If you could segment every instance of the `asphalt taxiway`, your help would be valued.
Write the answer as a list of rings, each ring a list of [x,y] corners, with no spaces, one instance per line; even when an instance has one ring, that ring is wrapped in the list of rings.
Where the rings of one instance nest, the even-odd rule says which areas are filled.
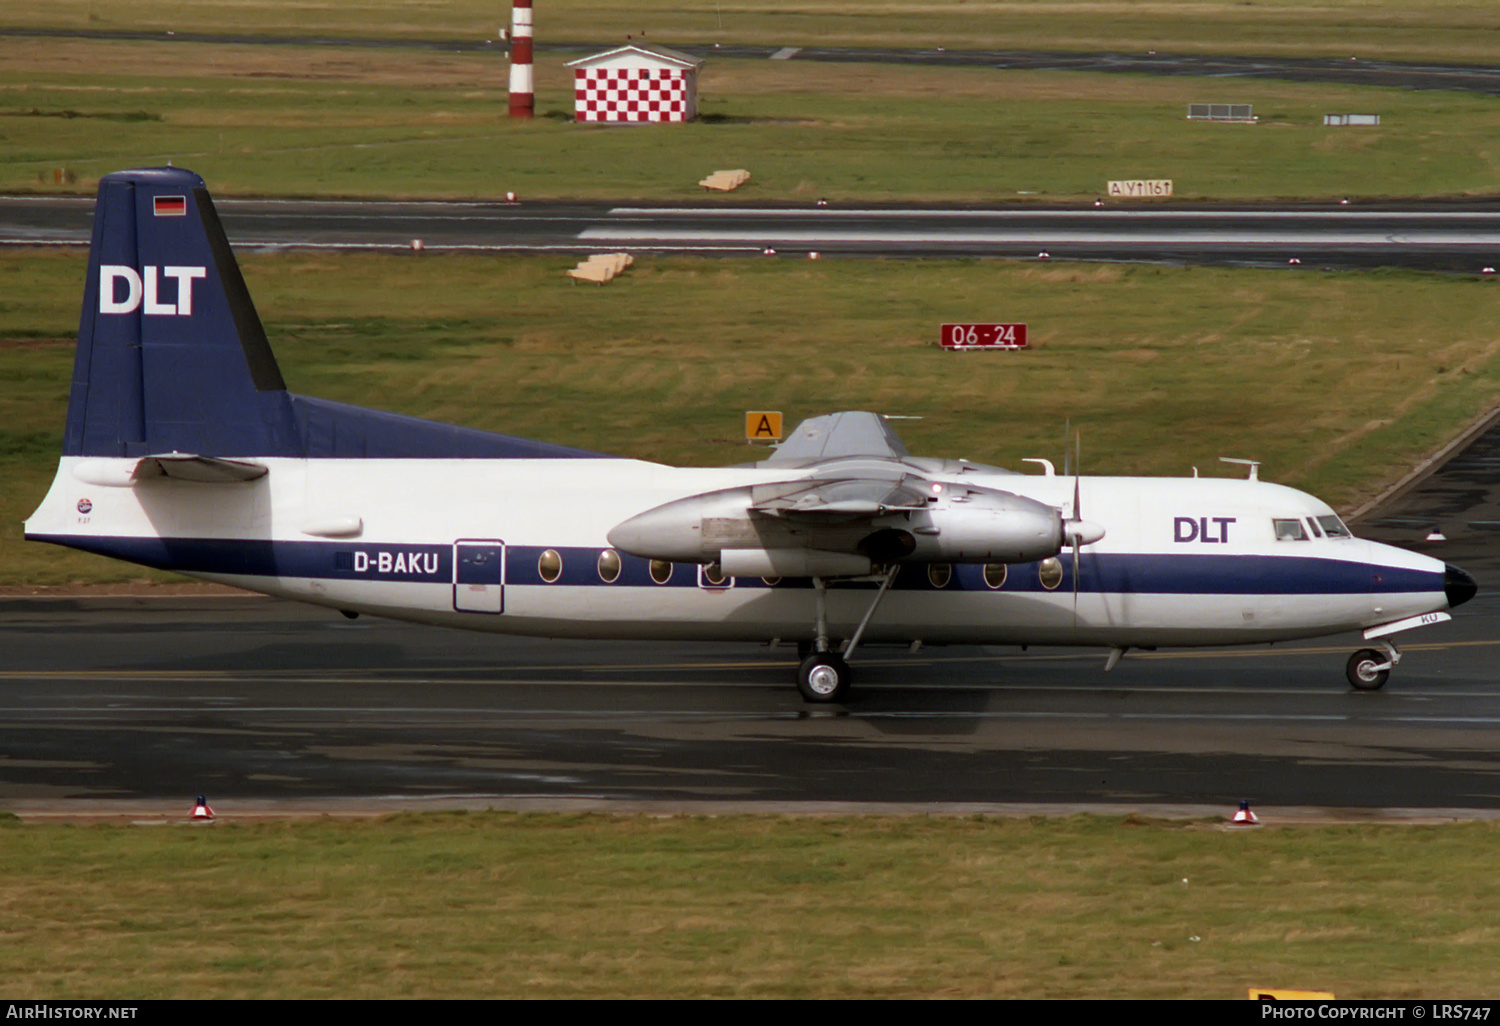
[[[896,257],[990,257],[1268,266],[1345,267],[1394,266],[1478,274],[1500,265],[1500,204],[1480,202],[1372,207],[1300,205],[1265,207],[998,208],[757,206],[694,205],[684,206],[563,202],[410,202],[255,199],[221,199],[215,202],[230,237],[238,249],[316,249],[409,251],[417,239],[428,252],[577,254],[625,249],[637,252],[762,256],[766,253]],[[0,246],[86,246],[91,235],[92,198],[0,196]]]
[[[1500,582],[1492,578],[1452,622],[1408,636],[1405,658],[1381,693],[1351,692],[1341,672],[1356,637],[1238,651],[1134,653],[1105,675],[1103,652],[1057,649],[866,649],[851,700],[835,708],[807,707],[794,689],[792,650],[740,645],[560,642],[451,632],[249,597],[16,599],[0,602],[0,808],[23,813],[174,808],[201,792],[224,809],[449,807],[693,809],[1001,809],[1015,807],[1233,809],[1241,798],[1265,807],[1466,815],[1452,810],[1500,810]]]

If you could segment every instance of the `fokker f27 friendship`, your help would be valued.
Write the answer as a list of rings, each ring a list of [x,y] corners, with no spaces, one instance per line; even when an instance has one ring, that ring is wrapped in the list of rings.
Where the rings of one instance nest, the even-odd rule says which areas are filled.
[[[1353,537],[1331,508],[1308,494],[1255,479],[1082,478],[1052,471],[1022,474],[960,460],[912,457],[880,415],[847,411],[804,421],[767,460],[739,467],[679,468],[601,455],[288,393],[202,178],[178,168],[120,171],[101,180],[61,464],[47,497],[26,524],[27,537],[340,610],[478,630],[566,638],[705,639],[796,642],[803,653],[798,686],[808,702],[840,701],[850,686],[849,661],[863,642],[1085,645],[1110,648],[1106,670],[1129,648],[1263,643],[1361,630],[1371,645],[1350,657],[1347,676],[1355,688],[1380,688],[1400,656],[1391,635],[1444,620],[1477,590],[1469,574],[1437,560]]]

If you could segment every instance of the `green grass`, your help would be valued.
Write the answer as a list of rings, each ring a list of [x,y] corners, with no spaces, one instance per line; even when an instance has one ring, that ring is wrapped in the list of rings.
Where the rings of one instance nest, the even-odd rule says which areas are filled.
[[[665,45],[715,42],[766,45],[899,46],[1177,52],[1377,57],[1479,63],[1493,62],[1500,14],[1488,0],[1439,0],[1415,5],[1407,0],[1036,0],[954,0],[914,3],[909,0],[802,0],[798,2],[661,2],[657,0],[575,0],[565,5],[539,4],[535,17],[538,40],[557,43],[624,41],[628,34]],[[508,5],[480,0],[383,0],[378,3],[313,0],[54,0],[44,5],[15,5],[0,16],[0,25],[104,30],[251,33],[314,37],[322,35],[451,40],[491,40],[509,17]]]
[[[292,390],[590,449],[673,463],[718,465],[754,458],[743,441],[743,410],[781,409],[789,422],[841,408],[923,417],[898,425],[911,451],[1018,467],[1025,457],[1062,458],[1065,424],[1081,429],[1085,470],[1096,474],[1228,474],[1218,456],[1262,459],[1264,478],[1302,487],[1345,507],[1371,494],[1500,400],[1500,344],[1493,332],[1494,284],[1480,280],[1399,272],[1331,275],[1309,269],[1264,271],[1024,264],[1003,261],[723,260],[644,258],[607,288],[573,285],[564,275],[566,257],[246,255],[244,271]],[[52,474],[64,419],[84,255],[50,252],[0,254],[0,458],[9,486],[0,500],[0,585],[133,578],[135,568],[20,541],[20,522],[39,501]],[[967,320],[1027,321],[1035,348],[1025,353],[946,353],[936,346],[939,324]]]
[[[628,817],[482,814],[397,815],[381,820],[244,823],[195,828],[0,824],[6,944],[0,947],[0,970],[10,999],[230,997],[783,997],[1044,997],[1243,999],[1250,986],[1332,990],[1341,999],[1482,997],[1493,991],[1500,936],[1493,920],[1495,823],[1424,827],[1324,826],[1233,832],[1211,824],[1081,816],[1067,819]]]
[[[91,193],[98,176],[119,168],[174,163],[203,173],[216,194],[495,197],[512,190],[529,200],[549,197],[702,200],[697,180],[716,168],[746,167],[752,181],[722,203],[781,200],[997,202],[1093,198],[1111,178],[1172,178],[1179,197],[1209,199],[1314,198],[1493,194],[1500,176],[1500,109],[1491,98],[1466,94],[1248,81],[733,60],[709,60],[700,81],[700,123],[626,128],[575,124],[565,56],[544,57],[537,68],[539,118],[527,123],[505,118],[506,62],[493,54],[403,53],[397,61],[387,51],[12,39],[0,44],[0,190]],[[1251,102],[1262,120],[1254,126],[1186,121],[1189,102]],[[1379,127],[1330,129],[1320,123],[1327,111],[1377,112]]]

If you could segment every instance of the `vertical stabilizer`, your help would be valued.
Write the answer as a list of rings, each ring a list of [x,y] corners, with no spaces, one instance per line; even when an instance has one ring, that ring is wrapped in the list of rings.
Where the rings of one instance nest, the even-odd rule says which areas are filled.
[[[202,178],[191,172],[170,167],[110,173],[100,181],[63,455],[134,456],[180,452],[211,456],[236,456],[300,450],[286,388]]]

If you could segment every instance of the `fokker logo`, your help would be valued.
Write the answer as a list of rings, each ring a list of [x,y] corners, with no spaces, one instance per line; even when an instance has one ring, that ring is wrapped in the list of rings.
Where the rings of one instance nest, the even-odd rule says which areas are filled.
[[[192,282],[206,277],[206,267],[155,266],[147,265],[143,274],[126,265],[100,265],[99,311],[102,315],[131,313],[139,309],[146,315],[190,316],[192,312]],[[162,302],[159,278],[176,279],[175,302]]]

